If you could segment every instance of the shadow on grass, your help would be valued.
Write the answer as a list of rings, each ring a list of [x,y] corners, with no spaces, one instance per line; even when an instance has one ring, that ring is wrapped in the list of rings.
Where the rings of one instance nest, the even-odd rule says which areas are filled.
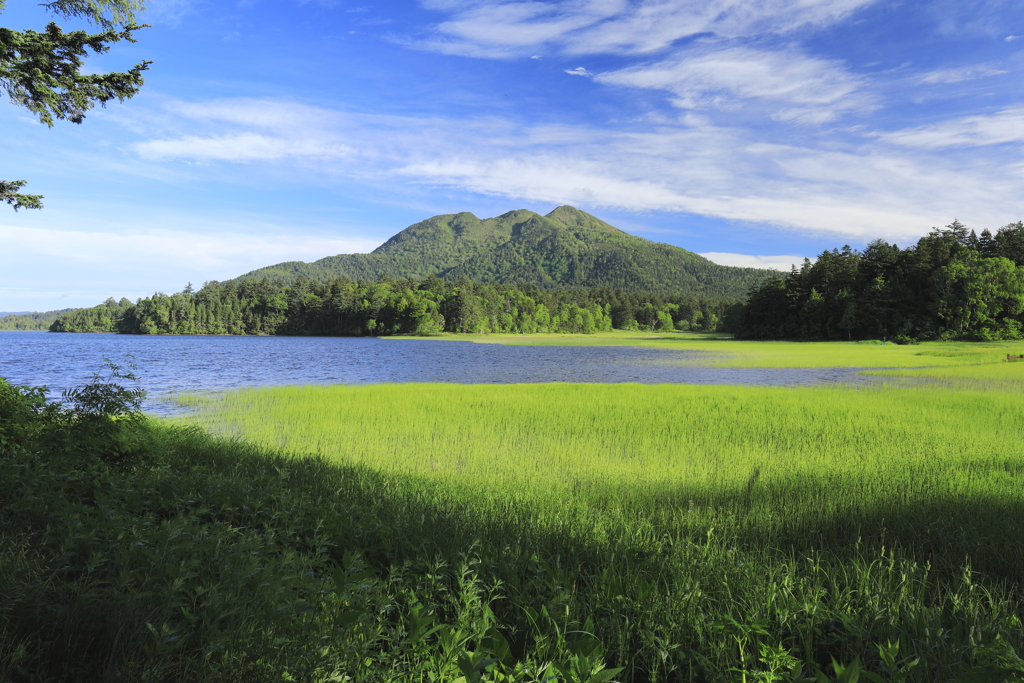
[[[878,646],[893,643],[912,680],[956,680],[968,675],[1010,676],[1024,640],[1017,592],[1024,540],[1020,503],[980,499],[890,500],[874,507],[831,508],[828,494],[840,481],[759,483],[691,503],[685,488],[656,491],[641,505],[585,490],[556,504],[449,489],[431,481],[277,455],[189,429],[158,427],[156,464],[130,473],[91,463],[13,457],[0,461],[0,575],[0,680],[230,680],[428,680],[454,680],[474,666],[506,667],[512,680],[574,679],[558,672],[592,656],[622,669],[619,680],[731,680],[739,670],[753,675],[778,670],[778,680],[856,659],[882,675],[890,669]]]

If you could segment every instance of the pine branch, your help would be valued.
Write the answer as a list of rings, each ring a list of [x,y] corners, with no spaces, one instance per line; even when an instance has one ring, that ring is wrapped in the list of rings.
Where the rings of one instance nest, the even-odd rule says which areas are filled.
[[[40,195],[18,194],[18,192],[27,182],[23,180],[13,181],[4,181],[0,180],[0,201],[11,204],[16,212],[19,208],[34,209],[40,209],[44,206],[41,201],[44,197]]]
[[[98,54],[108,52],[111,44],[124,40],[135,42],[133,32],[144,26],[129,24],[120,30],[112,29],[96,34],[80,31],[65,32],[52,21],[43,33],[30,30],[22,31],[0,28],[0,86],[14,103],[25,107],[39,116],[40,121],[52,127],[56,118],[81,124],[87,111],[98,102],[102,106],[111,99],[122,101],[135,95],[143,84],[142,72],[152,63],[144,60],[128,71],[85,75],[80,72],[89,49]]]

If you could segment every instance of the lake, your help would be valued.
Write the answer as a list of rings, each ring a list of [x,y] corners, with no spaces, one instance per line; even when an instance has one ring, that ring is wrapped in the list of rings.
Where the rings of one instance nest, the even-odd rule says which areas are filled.
[[[105,374],[104,357],[121,364],[128,353],[133,356],[142,385],[149,395],[147,410],[166,413],[168,404],[153,401],[168,392],[224,389],[264,385],[407,382],[495,383],[564,382],[732,384],[790,386],[862,381],[857,368],[766,369],[701,367],[699,363],[710,356],[699,352],[630,347],[515,346],[464,341],[337,337],[150,336],[0,331],[0,375],[15,385],[49,386],[51,395],[58,398],[62,390],[87,383],[94,373]]]

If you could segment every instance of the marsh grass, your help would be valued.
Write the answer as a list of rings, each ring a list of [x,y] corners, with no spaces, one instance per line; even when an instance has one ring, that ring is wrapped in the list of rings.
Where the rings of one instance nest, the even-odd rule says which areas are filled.
[[[590,335],[550,334],[524,335],[446,335],[443,339],[463,339],[471,342],[522,345],[597,346],[629,346],[698,352],[705,355],[685,362],[690,364],[714,367],[760,368],[835,367],[892,368],[966,365],[1004,360],[1007,354],[1020,352],[1021,342],[927,342],[911,345],[900,345],[878,341],[836,342],[740,341],[727,334],[683,332],[632,332],[617,330]],[[402,343],[403,338],[387,338],[394,343]]]
[[[937,368],[904,368],[888,370],[873,370],[866,373],[880,377],[905,379],[919,382],[923,380],[942,385],[954,390],[1003,391],[1011,393],[1024,391],[1024,362],[1006,360],[1006,356],[1024,354],[1024,344],[1019,344],[997,361],[978,364]]]
[[[556,604],[602,642],[604,658],[629,680],[794,680],[817,670],[840,677],[831,662],[853,663],[890,680],[997,680],[1023,668],[1017,656],[1024,641],[1019,590],[1024,557],[1024,433],[1019,392],[1001,387],[854,387],[787,388],[657,385],[412,385],[287,387],[179,397],[214,434],[242,435],[251,443],[374,473],[372,516],[385,530],[383,565],[429,556],[453,558],[475,553],[502,597],[492,609],[511,634],[527,628],[526,605]]]

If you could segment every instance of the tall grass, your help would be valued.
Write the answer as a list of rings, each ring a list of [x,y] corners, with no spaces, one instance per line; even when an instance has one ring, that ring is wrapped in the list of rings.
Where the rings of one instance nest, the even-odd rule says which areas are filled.
[[[0,459],[0,681],[537,681],[573,683],[619,681],[849,681],[904,681],[1019,680],[1024,677],[1021,569],[1024,565],[1024,433],[1019,386],[987,380],[980,374],[932,385],[793,388],[655,385],[405,385],[294,387],[179,396],[198,427],[153,422],[149,463],[131,470],[25,452]]]
[[[881,387],[781,388],[658,385],[413,385],[287,387],[179,397],[214,434],[243,436],[249,442],[379,473],[375,514],[396,529],[386,542],[400,558],[433,551],[449,558],[476,549],[516,604],[539,600],[530,567],[541,557],[556,578],[551,590],[604,644],[606,656],[626,680],[731,680],[746,673],[764,680],[796,680],[799,666],[830,671],[832,657],[895,675],[897,664],[881,656],[887,646],[916,663],[908,680],[936,681],[1012,670],[1022,643],[1020,581],[1024,558],[1024,487],[1024,431],[1019,391]]]
[[[739,490],[745,493],[752,473],[759,473],[749,501],[751,515],[768,515],[784,506],[810,521],[835,509],[843,516],[899,501],[925,503],[952,493],[1017,498],[1011,483],[976,477],[977,469],[1024,459],[1024,424],[1020,419],[1020,394],[1013,392],[912,390],[887,387],[777,388],[732,386],[547,384],[543,385],[480,385],[412,384],[406,385],[291,387],[240,390],[225,394],[181,396],[181,402],[199,409],[195,417],[217,434],[242,435],[251,443],[422,478],[471,499],[521,497],[543,506],[568,497],[648,509],[652,500],[670,499],[705,501],[729,499]],[[827,501],[809,506],[794,498],[794,490],[811,492],[828,481]]]

